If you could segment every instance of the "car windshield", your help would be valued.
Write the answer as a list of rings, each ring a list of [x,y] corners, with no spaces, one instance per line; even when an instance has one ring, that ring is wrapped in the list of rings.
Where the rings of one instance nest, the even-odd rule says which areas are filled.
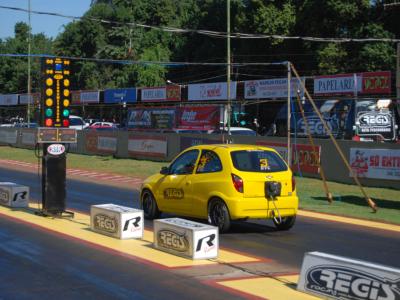
[[[84,125],[83,121],[81,119],[77,118],[70,118],[70,125],[74,126],[79,125]]]
[[[277,172],[286,171],[287,167],[285,163],[275,152],[263,150],[241,150],[239,151],[232,151],[231,154],[232,161],[235,168],[241,171],[254,172]]]

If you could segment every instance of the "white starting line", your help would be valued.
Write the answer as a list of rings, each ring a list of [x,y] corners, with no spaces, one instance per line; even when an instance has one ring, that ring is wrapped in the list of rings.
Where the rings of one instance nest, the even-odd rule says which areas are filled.
[[[127,176],[117,175],[110,174],[84,170],[74,169],[67,169],[67,175],[81,176],[84,177],[104,180],[116,182],[121,183],[128,183],[137,184],[142,182],[142,179]],[[4,159],[0,159],[0,165],[6,164],[26,167],[32,169],[37,169],[39,165],[32,163],[10,160]]]

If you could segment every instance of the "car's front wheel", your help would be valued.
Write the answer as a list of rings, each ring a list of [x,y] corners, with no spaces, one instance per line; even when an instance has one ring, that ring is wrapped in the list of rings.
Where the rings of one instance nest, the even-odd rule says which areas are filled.
[[[219,199],[215,199],[210,202],[208,209],[208,222],[213,225],[219,228],[219,232],[222,233],[226,232],[230,229],[231,221],[228,209],[226,205],[222,200]]]
[[[275,225],[278,230],[288,230],[293,227],[294,223],[295,225],[296,215],[293,216],[283,217],[282,216],[281,220],[274,218],[273,221]]]
[[[147,190],[143,190],[141,194],[141,208],[143,209],[144,217],[151,220],[159,217],[161,213],[158,208],[156,201],[151,191]]]

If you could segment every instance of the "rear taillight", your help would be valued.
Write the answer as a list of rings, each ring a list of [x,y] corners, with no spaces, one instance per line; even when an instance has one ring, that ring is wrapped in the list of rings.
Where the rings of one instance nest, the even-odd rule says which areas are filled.
[[[294,191],[296,187],[296,183],[295,178],[296,177],[292,176],[292,193]]]
[[[232,178],[233,184],[235,188],[238,192],[243,193],[243,188],[244,188],[243,184],[243,180],[238,176],[234,174],[231,174]]]

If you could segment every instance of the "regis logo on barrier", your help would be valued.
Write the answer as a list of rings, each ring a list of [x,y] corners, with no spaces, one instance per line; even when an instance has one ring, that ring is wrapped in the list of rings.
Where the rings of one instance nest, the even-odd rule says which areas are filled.
[[[116,233],[118,229],[118,223],[116,218],[113,218],[107,215],[102,214],[98,214],[94,216],[94,227],[99,230],[105,231],[111,233]]]
[[[174,250],[180,252],[184,252],[188,251],[189,247],[189,243],[185,235],[184,234],[180,234],[174,231],[170,230],[160,230],[157,234],[157,239],[158,245],[165,248]]]
[[[9,194],[8,190],[5,190],[0,188],[0,202],[3,203],[8,203],[9,199]]]
[[[327,265],[315,266],[306,272],[306,284],[305,289],[317,293],[338,299],[381,300],[396,300],[400,299],[400,277],[392,281],[377,276],[364,271],[336,266]]]

